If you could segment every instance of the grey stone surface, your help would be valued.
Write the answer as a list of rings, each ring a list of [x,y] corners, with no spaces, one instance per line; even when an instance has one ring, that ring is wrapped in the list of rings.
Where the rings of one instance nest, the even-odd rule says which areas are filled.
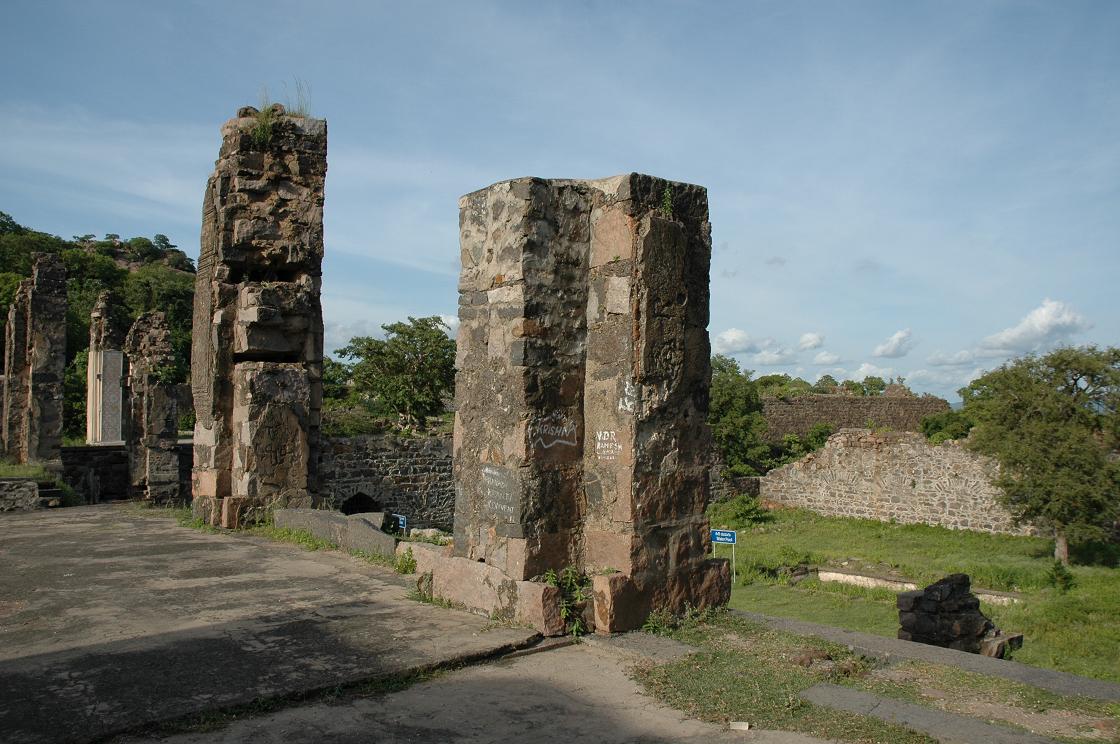
[[[141,515],[109,505],[0,516],[4,569],[0,576],[0,739],[13,744],[85,742],[138,726],[263,699],[267,700],[482,657],[530,644],[538,635],[524,629],[484,628],[486,619],[406,599],[408,584],[393,573],[336,551],[307,552],[296,546],[238,534],[208,534],[177,526],[172,518]]]
[[[804,508],[826,515],[937,525],[951,528],[1013,534],[1031,534],[1032,528],[1015,526],[1009,513],[999,503],[999,490],[990,482],[999,469],[994,460],[966,450],[960,442],[951,441],[932,446],[923,435],[906,432],[876,432],[866,429],[845,429],[831,435],[824,448],[773,471],[761,479],[760,496],[767,501]]]
[[[317,538],[326,540],[346,550],[356,550],[383,555],[390,558],[396,555],[397,538],[383,531],[380,526],[385,522],[385,515],[380,513],[347,516],[337,512],[313,509],[277,509],[272,513],[275,527],[307,531]]]
[[[343,547],[347,549],[379,554],[389,557],[395,557],[397,539],[383,531],[371,521],[364,517],[357,515],[348,517],[348,528]]]
[[[115,308],[116,302],[109,291],[102,291],[91,313],[89,352],[87,366],[86,439],[89,444],[122,442],[125,422],[123,390],[124,368],[123,348],[125,333]]]
[[[222,148],[206,189],[194,304],[191,385],[196,416],[193,508],[196,515],[217,526],[236,527],[243,521],[258,519],[274,507],[314,506],[319,494],[319,433],[322,399],[323,325],[320,297],[323,251],[323,211],[327,148],[326,121],[284,114],[282,105],[275,110],[267,138],[255,137],[259,121],[256,110],[246,106],[222,126]]]
[[[647,661],[657,664],[664,664],[697,652],[696,648],[675,640],[639,631],[589,636],[580,641],[589,647],[627,659],[638,661]]]
[[[1083,696],[1106,701],[1120,701],[1120,684],[1080,676],[1059,671],[1029,666],[1021,663],[907,641],[868,634],[804,621],[777,617],[739,610],[730,610],[738,615],[773,628],[803,635],[813,636],[848,647],[861,654],[886,660],[895,659],[913,659],[960,668],[969,671],[1003,678],[1044,689],[1058,694]]]
[[[820,684],[802,692],[799,697],[813,704],[876,718],[906,727],[931,736],[944,744],[975,744],[980,741],[989,744],[1057,744],[1054,740],[1025,731],[1011,729],[951,713],[883,697],[866,692],[829,684]]]

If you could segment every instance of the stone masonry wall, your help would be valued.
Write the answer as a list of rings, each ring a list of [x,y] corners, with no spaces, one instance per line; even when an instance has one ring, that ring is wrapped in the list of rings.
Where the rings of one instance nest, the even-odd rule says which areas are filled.
[[[872,423],[875,428],[885,428],[896,431],[917,432],[922,418],[950,409],[949,403],[943,399],[932,396],[913,397],[901,396],[853,396],[812,394],[784,400],[769,398],[763,400],[763,413],[768,426],[767,437],[778,442],[787,434],[805,435],[814,424],[829,423],[834,429],[867,427]]]
[[[865,429],[844,429],[830,437],[825,447],[793,463],[774,470],[761,479],[760,496],[764,501],[804,508],[826,515],[924,524],[997,533],[1029,534],[1031,529],[1015,527],[1009,514],[998,503],[998,489],[989,482],[997,467],[993,460],[970,452],[954,441],[931,446],[923,435],[903,432],[874,433]]]
[[[451,532],[453,521],[455,490],[452,475],[451,441],[448,437],[400,438],[385,434],[349,437],[325,438],[322,445],[320,464],[324,502],[336,509],[348,503],[363,504],[362,510],[381,511],[406,515],[409,527],[436,528]]]
[[[320,299],[327,132],[326,121],[287,114],[279,103],[263,114],[247,106],[222,127],[223,143],[206,191],[194,306],[191,383],[196,416],[193,508],[197,516],[215,524],[236,528],[246,510],[259,515],[265,508],[311,506],[317,499],[320,413],[322,401],[323,325]]]

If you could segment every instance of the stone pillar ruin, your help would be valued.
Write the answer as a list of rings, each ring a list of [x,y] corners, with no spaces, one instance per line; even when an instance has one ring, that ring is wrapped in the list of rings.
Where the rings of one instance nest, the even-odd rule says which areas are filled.
[[[709,431],[706,422],[710,379],[709,312],[710,229],[706,189],[637,174],[594,181],[515,179],[469,194],[460,200],[461,259],[454,455],[457,484],[454,554],[491,565],[516,582],[571,565],[593,575],[595,624],[601,632],[639,627],[651,610],[720,605],[730,597],[729,565],[712,558],[707,518]]]
[[[178,423],[177,387],[171,380],[175,364],[170,328],[163,312],[149,312],[140,316],[130,329],[124,344],[128,369],[128,395],[127,446],[129,458],[129,498],[163,504],[175,502],[179,497],[179,461],[177,449]]]
[[[66,272],[61,258],[56,254],[36,253],[31,277],[21,282],[9,312],[6,332],[3,416],[3,438],[5,454],[18,463],[39,462],[49,469],[61,472],[61,445],[63,421],[63,381],[66,353]]]
[[[124,354],[122,350],[124,338],[120,324],[114,321],[112,310],[112,298],[107,290],[100,294],[91,314],[89,355],[87,364],[86,437],[87,444],[120,444],[123,440],[124,405],[123,400]]]
[[[196,416],[193,481],[193,512],[211,523],[233,528],[270,508],[310,506],[316,501],[320,414],[322,398],[323,325],[320,299],[327,133],[326,121],[287,114],[276,104],[266,113],[247,106],[222,127],[223,144],[204,197],[203,222],[194,307],[191,383]]]

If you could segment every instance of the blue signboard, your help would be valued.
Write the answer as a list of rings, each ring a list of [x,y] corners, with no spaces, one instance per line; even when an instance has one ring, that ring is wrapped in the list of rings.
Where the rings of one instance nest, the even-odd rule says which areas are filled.
[[[407,516],[395,513],[390,516],[397,518],[400,531],[403,535],[407,536],[408,532],[407,525]]]
[[[719,530],[713,529],[711,532],[711,539],[713,543],[729,544],[733,545],[737,543],[737,535],[736,531],[726,530]]]

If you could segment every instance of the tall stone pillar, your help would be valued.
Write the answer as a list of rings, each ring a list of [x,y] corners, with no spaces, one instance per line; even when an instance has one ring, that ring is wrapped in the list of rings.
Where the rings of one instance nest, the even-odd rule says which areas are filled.
[[[23,437],[24,422],[27,414],[28,374],[27,349],[28,317],[32,279],[24,279],[19,284],[12,304],[9,309],[5,329],[5,343],[2,421],[0,427],[4,454],[16,462],[25,462],[26,455]]]
[[[9,315],[6,331],[4,412],[5,452],[18,463],[40,462],[50,469],[61,471],[63,380],[66,350],[65,320],[67,304],[65,267],[57,254],[39,253],[34,256],[32,276],[21,283]]]
[[[516,582],[571,565],[594,574],[596,626],[603,631],[638,627],[651,609],[722,604],[729,596],[728,564],[711,558],[707,519],[709,432],[706,423],[710,369],[708,333],[710,233],[705,189],[632,173],[598,181],[516,179],[468,195],[460,201],[462,262],[456,391],[455,462],[457,489],[454,555],[491,565]]]
[[[127,443],[130,479],[129,484],[130,498],[166,504],[179,499],[179,461],[177,449],[178,425],[177,387],[170,379],[175,363],[169,326],[163,312],[149,312],[140,316],[130,329],[124,345],[128,364],[128,396]]]
[[[88,444],[118,444],[123,441],[124,403],[122,382],[124,375],[123,333],[120,325],[113,317],[111,295],[107,290],[100,294],[91,314],[90,341],[87,366],[86,439]]]
[[[322,218],[326,169],[327,131],[325,121],[286,114],[282,106],[275,105],[267,118],[249,106],[224,125],[221,151],[204,198],[201,249],[196,282],[191,375],[196,424],[194,441],[193,506],[196,515],[229,528],[272,507],[312,505],[318,494],[317,469],[322,391],[323,328],[320,298],[323,233]]]

